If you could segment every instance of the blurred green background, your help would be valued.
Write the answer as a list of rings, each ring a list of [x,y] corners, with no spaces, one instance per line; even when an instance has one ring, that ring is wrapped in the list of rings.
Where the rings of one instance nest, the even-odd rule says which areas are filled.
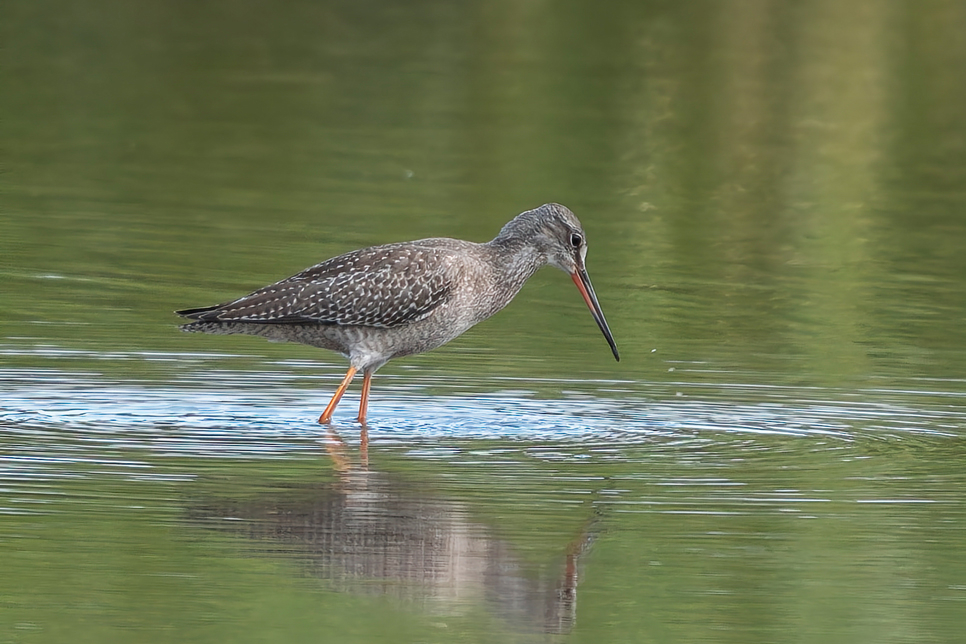
[[[0,642],[510,641],[649,642],[959,642],[966,628],[966,478],[962,474],[966,345],[966,7],[960,0],[512,1],[212,1],[12,0],[3,6],[0,108]],[[589,237],[588,267],[623,357],[617,365],[568,278],[552,268],[538,273],[509,308],[437,352],[388,364],[378,375],[400,385],[379,429],[380,378],[375,379],[372,471],[389,481],[360,484],[316,445],[310,404],[302,427],[274,429],[265,399],[296,400],[277,380],[325,399],[343,363],[335,354],[251,338],[183,336],[172,310],[228,300],[339,253],[368,245],[437,235],[487,241],[513,215],[548,201],[564,203],[581,218]],[[371,565],[372,558],[331,559],[354,502],[374,516],[400,505],[427,520],[416,542],[434,529],[468,560],[507,576],[456,576],[470,591],[411,597],[405,580],[334,583],[332,568]],[[477,393],[519,388],[564,414],[587,396],[600,404],[574,416],[617,409],[597,439],[467,439],[486,424],[471,396],[435,434],[406,428],[420,397],[405,398],[406,381],[433,387],[457,381]],[[228,373],[219,385],[262,397],[249,411],[254,444],[279,451],[263,456],[224,445],[225,435],[247,440],[237,418],[226,418],[222,434],[191,433],[195,454],[163,452],[194,415],[210,423],[199,359]],[[570,556],[580,560],[576,626],[548,634],[530,599],[558,597]],[[171,416],[144,426],[125,401],[143,394],[169,406]],[[818,409],[836,433],[831,438],[803,420]],[[532,419],[510,417],[524,431]]]
[[[961,37],[966,11],[960,2],[614,2],[605,7],[579,2],[291,2],[169,2],[149,4],[98,2],[10,2],[5,23],[3,215],[0,232],[6,304],[0,316],[8,335],[100,349],[233,346],[248,352],[305,355],[305,349],[272,347],[246,339],[202,339],[171,333],[172,309],[226,300],[357,246],[431,236],[487,240],[514,214],[550,200],[565,203],[582,218],[589,235],[591,273],[626,359],[616,370],[568,280],[548,270],[540,274],[514,306],[461,341],[461,346],[516,356],[514,360],[465,353],[439,361],[496,374],[528,361],[520,373],[552,376],[560,366],[532,359],[569,344],[567,369],[655,379],[665,370],[649,358],[654,347],[667,359],[709,361],[717,368],[825,383],[877,375],[959,377],[966,344],[964,180],[966,176],[966,46]]]

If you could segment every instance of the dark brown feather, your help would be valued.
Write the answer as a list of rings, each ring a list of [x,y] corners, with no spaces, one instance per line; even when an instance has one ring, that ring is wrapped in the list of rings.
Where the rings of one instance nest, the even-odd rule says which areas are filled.
[[[452,252],[446,249],[411,242],[362,249],[333,258],[236,300],[217,306],[179,311],[179,315],[201,321],[219,322],[288,323],[307,323],[380,327],[387,328],[415,322],[425,317],[446,299],[453,287],[454,274],[446,269],[447,259]]]

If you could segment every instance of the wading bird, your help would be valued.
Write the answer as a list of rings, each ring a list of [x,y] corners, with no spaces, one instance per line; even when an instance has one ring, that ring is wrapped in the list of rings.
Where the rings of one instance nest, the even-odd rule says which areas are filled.
[[[577,216],[560,204],[546,204],[512,218],[491,242],[478,243],[446,238],[434,238],[377,246],[353,251],[328,260],[243,297],[220,305],[177,311],[179,315],[194,321],[180,326],[183,331],[216,334],[245,334],[261,336],[270,340],[295,342],[335,351],[350,359],[350,368],[317,422],[329,424],[336,406],[357,372],[365,374],[357,422],[365,423],[372,374],[390,359],[428,351],[447,343],[505,307],[537,270],[549,263],[570,274],[618,362],[619,354],[585,267],[586,237]]]

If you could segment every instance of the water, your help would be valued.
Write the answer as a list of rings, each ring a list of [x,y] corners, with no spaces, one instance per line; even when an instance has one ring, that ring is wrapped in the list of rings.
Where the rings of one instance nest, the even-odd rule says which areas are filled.
[[[0,642],[516,642],[960,642],[966,625],[965,325],[966,99],[966,11],[955,1],[909,6],[886,2],[609,3],[354,3],[172,2],[156,6],[52,0],[11,5],[5,13],[5,73],[0,109],[6,164],[0,183]],[[391,362],[375,376],[367,432],[352,423],[359,390],[351,389],[328,431],[314,422],[345,369],[338,355],[251,338],[181,335],[172,310],[224,301],[352,248],[428,235],[487,240],[515,213],[553,199],[581,216],[588,234],[588,267],[623,357],[617,364],[568,278],[552,268],[539,272],[509,308],[437,352]]]

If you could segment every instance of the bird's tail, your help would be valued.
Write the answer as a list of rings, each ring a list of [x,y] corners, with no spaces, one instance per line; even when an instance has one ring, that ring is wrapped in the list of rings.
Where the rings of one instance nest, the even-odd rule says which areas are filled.
[[[215,305],[206,307],[187,309],[175,311],[175,313],[183,317],[190,318],[188,319],[202,320],[208,317],[204,314],[216,311],[221,308],[222,305]]]

